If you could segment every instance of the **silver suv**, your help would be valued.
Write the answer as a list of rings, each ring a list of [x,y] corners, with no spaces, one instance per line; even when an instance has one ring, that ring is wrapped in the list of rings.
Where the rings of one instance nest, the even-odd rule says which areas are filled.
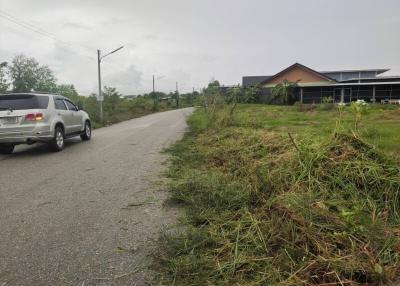
[[[59,95],[35,93],[14,93],[10,94],[0,94],[0,153],[5,154],[9,154],[13,152],[15,145],[20,144],[32,144],[36,142],[47,142],[52,150],[57,151],[61,151],[64,147],[64,139],[73,136],[79,136],[84,140],[90,140],[91,136],[91,124],[90,119],[87,113],[79,108],[68,99]]]

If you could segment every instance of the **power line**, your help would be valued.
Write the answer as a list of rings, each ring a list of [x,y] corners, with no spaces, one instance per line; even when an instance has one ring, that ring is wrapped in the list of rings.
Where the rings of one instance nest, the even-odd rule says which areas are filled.
[[[92,52],[92,49],[86,46],[80,44],[67,42],[68,41],[61,40],[54,34],[47,31],[34,25],[33,24],[14,16],[11,14],[2,10],[0,10],[0,17],[2,17],[9,21],[14,23],[20,26],[25,28],[56,41],[65,45],[72,46],[78,46],[88,51]],[[91,59],[95,59],[94,57]]]
[[[0,17],[1,17],[13,23],[22,27],[38,34],[44,37],[46,37],[60,44],[65,47],[70,49],[70,51],[76,54],[87,58],[91,60],[95,60],[97,59],[93,56],[86,54],[91,53],[96,50],[81,44],[76,43],[72,43],[59,39],[56,35],[34,25],[33,24],[14,16],[10,13],[0,9]],[[122,71],[122,67],[112,62],[109,62],[108,65],[110,65],[112,69]],[[78,47],[85,50],[85,54],[79,52],[73,49]]]
[[[76,43],[72,43],[59,39],[56,35],[34,25],[33,24],[14,16],[8,12],[4,11],[5,10],[0,10],[0,17],[9,21],[19,26],[35,33],[39,35],[50,39],[62,45],[63,47],[68,48],[72,52],[80,56],[86,57],[88,59],[92,60],[92,61],[97,59],[93,56],[86,54],[91,53],[96,50],[86,46]],[[106,65],[115,71],[124,71],[123,67],[112,62],[108,62]],[[74,48],[79,48],[84,54],[79,52]]]

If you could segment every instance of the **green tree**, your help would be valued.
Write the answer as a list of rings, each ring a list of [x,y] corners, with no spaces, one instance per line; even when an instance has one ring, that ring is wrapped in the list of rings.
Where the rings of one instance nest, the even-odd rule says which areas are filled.
[[[52,71],[46,66],[40,66],[38,62],[33,58],[29,58],[23,55],[17,55],[12,59],[12,64],[9,68],[9,73],[12,83],[13,87],[13,91],[18,92],[45,91],[51,92],[55,91],[56,87],[56,79]]]
[[[34,91],[49,92],[53,92],[57,91],[57,80],[53,73],[48,66],[40,66],[36,71],[36,82],[33,89]]]
[[[196,91],[191,92],[188,98],[188,102],[190,106],[192,106],[196,104],[197,104],[197,103],[200,93]]]
[[[176,108],[179,108],[180,104],[180,95],[178,91],[175,91],[174,95],[176,106]]]
[[[58,84],[54,92],[58,94],[66,97],[70,99],[76,104],[81,107],[87,108],[87,102],[85,99],[85,97],[79,95],[73,84],[60,84],[59,86]]]
[[[284,81],[276,85],[272,90],[272,94],[274,98],[275,99],[282,100],[280,101],[284,104],[288,104],[291,99],[292,99],[294,91],[298,86],[298,81],[294,82],[291,82],[287,80],[284,80]]]
[[[203,105],[206,111],[211,112],[209,113],[214,113],[215,110],[220,107],[223,106],[225,101],[222,95],[219,82],[216,80],[212,80],[208,85],[203,91],[202,100]]]
[[[10,85],[7,78],[7,62],[4,62],[0,63],[0,92],[6,92],[8,89]]]
[[[260,100],[261,88],[258,86],[254,86],[256,87],[250,86],[252,87],[244,87],[243,90],[243,101],[247,103],[255,103],[260,102]]]
[[[39,65],[37,61],[32,58],[28,58],[23,55],[17,55],[12,59],[12,64],[9,68],[10,77],[11,77],[13,87],[13,91],[18,92],[29,92],[33,90],[35,86],[36,82],[36,71]]]
[[[56,91],[57,93],[61,95],[69,98],[73,100],[77,98],[79,95],[77,91],[74,86],[75,85],[69,84],[61,84],[57,86]]]
[[[105,111],[109,113],[113,113],[117,108],[121,100],[121,94],[115,89],[117,88],[108,87],[104,87],[103,96],[104,94],[104,107]]]
[[[160,97],[160,94],[157,92],[152,92],[151,95],[151,97],[153,101],[153,111],[157,111],[158,109],[158,105]]]

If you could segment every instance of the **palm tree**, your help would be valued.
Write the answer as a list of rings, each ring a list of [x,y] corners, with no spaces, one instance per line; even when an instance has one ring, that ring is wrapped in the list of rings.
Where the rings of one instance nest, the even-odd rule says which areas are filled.
[[[281,98],[283,103],[284,104],[288,104],[289,99],[293,94],[294,89],[298,87],[298,82],[300,81],[292,82],[291,82],[285,79],[284,81],[276,85],[272,90],[272,94],[274,98],[274,99]]]

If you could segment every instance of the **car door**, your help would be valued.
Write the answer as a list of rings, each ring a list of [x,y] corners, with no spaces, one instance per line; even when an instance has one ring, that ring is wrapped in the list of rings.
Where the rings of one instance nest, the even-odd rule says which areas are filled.
[[[83,130],[83,116],[79,111],[79,110],[76,105],[71,102],[72,101],[66,100],[64,99],[65,104],[66,104],[69,111],[71,111],[71,128],[72,132],[78,132]]]
[[[73,132],[73,130],[72,111],[68,110],[67,106],[66,104],[62,98],[55,98],[55,108],[58,116],[62,118],[64,124],[65,130],[65,134],[68,134]]]

